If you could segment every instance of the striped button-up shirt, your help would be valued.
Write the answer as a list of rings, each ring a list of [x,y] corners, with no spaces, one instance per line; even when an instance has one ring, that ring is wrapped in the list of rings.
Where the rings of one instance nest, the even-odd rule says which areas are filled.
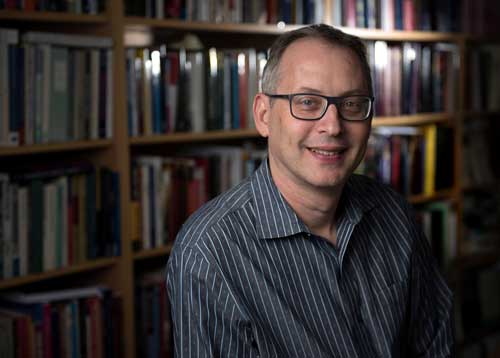
[[[428,243],[416,226],[408,204],[394,191],[366,177],[352,175],[344,187],[337,214],[337,246],[313,234],[286,202],[273,181],[266,161],[253,175],[236,187],[206,204],[187,221],[178,236],[167,265],[167,287],[171,304],[175,357],[347,357],[451,357],[454,340],[452,329],[452,295],[435,264]]]

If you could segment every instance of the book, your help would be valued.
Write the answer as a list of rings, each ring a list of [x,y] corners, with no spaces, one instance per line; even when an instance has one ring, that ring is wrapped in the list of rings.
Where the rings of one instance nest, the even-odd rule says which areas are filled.
[[[109,48],[113,46],[112,39],[108,37],[92,36],[86,35],[77,35],[73,34],[69,35],[60,33],[42,32],[37,32],[31,31],[23,34],[21,39],[25,43],[34,43],[55,45],[60,46],[84,48]]]
[[[102,298],[107,290],[110,290],[104,286],[87,286],[89,287],[70,288],[59,290],[44,291],[28,293],[18,292],[5,292],[0,294],[0,300],[3,302],[10,302],[19,304],[30,305],[42,303],[47,303],[51,302],[94,297]]]

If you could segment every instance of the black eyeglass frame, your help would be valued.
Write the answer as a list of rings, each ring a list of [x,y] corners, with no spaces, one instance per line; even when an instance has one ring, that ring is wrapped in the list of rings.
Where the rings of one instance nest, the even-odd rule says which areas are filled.
[[[336,96],[327,96],[319,94],[313,93],[304,93],[282,94],[271,94],[265,93],[263,94],[271,98],[283,99],[287,99],[289,102],[289,108],[291,115],[295,118],[300,120],[311,121],[320,120],[324,116],[328,109],[331,104],[335,105],[340,118],[343,120],[351,122],[363,122],[369,120],[373,115],[373,109],[374,97],[366,95],[353,95],[334,97]],[[324,110],[324,111],[319,117],[310,119],[308,118],[302,118],[297,116],[293,113],[292,106],[292,100],[294,96],[298,96],[301,95],[309,95],[321,97],[327,100],[327,105]],[[345,118],[341,113],[338,106],[344,99],[353,97],[361,97],[366,98],[370,100],[370,109],[367,114],[365,118],[357,120],[349,119]]]

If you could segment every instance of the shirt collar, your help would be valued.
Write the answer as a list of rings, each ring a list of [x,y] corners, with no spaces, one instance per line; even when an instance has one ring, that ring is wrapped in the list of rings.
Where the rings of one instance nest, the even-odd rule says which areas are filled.
[[[256,220],[256,231],[260,238],[265,239],[278,238],[296,235],[302,233],[310,233],[309,228],[304,224],[286,201],[273,181],[270,170],[267,158],[262,163],[253,176],[251,180],[251,184]],[[370,191],[367,195],[359,190],[361,184],[359,176],[353,175],[348,181],[344,187],[339,207],[342,210],[339,215],[343,216],[353,224],[357,223],[361,220],[363,213],[371,209],[375,204]]]

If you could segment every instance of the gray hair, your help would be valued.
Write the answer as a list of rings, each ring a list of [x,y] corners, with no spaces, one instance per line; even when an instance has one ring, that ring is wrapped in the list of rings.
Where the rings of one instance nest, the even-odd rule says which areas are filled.
[[[271,47],[269,53],[269,58],[263,71],[262,84],[262,91],[265,93],[275,93],[279,78],[279,65],[283,54],[288,47],[294,42],[300,39],[307,38],[312,38],[321,40],[334,46],[340,46],[352,50],[359,60],[363,71],[367,87],[370,95],[373,95],[371,73],[367,58],[365,45],[357,36],[350,35],[328,25],[322,24],[316,24],[297,29],[292,31],[286,32],[277,38]]]

